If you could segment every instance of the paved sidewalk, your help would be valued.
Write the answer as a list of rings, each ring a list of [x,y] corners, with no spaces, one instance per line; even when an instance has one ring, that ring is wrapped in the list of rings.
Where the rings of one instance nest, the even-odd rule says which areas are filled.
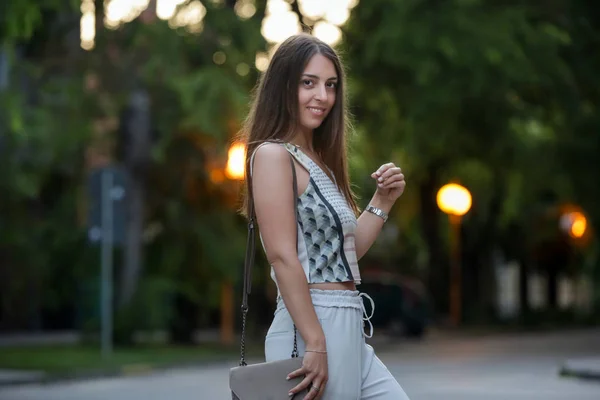
[[[560,368],[560,374],[564,376],[570,376],[585,379],[589,379],[600,380],[600,357],[588,357],[586,358],[580,358],[567,360]]]

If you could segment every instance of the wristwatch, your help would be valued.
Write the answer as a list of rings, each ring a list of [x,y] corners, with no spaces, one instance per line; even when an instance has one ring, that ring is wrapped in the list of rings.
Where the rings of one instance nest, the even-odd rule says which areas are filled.
[[[380,217],[386,222],[388,218],[388,214],[386,213],[382,210],[378,208],[371,205],[368,205],[366,209],[366,211],[367,211],[376,215]]]

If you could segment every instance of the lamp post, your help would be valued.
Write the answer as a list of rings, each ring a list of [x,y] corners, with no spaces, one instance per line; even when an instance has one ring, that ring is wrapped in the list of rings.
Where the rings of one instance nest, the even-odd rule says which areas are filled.
[[[234,289],[230,278],[226,277],[222,282],[220,300],[221,312],[220,337],[221,343],[226,344],[232,344],[234,341],[234,306],[233,302],[234,296]],[[245,165],[245,157],[246,149],[244,144],[240,143],[233,143],[228,150],[228,157],[225,169],[225,176],[229,179],[235,181],[240,181],[244,179]]]
[[[451,321],[454,326],[460,325],[461,317],[461,286],[462,278],[460,248],[460,230],[462,218],[471,208],[472,200],[470,192],[464,187],[455,183],[451,183],[443,186],[437,193],[437,202],[439,209],[448,215],[451,228],[450,240],[451,244],[450,288],[450,311]]]

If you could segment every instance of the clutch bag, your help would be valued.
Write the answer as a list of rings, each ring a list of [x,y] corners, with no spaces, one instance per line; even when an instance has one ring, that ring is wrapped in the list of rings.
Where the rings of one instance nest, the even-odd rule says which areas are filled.
[[[230,370],[230,386],[233,400],[270,400],[301,399],[309,392],[306,390],[292,397],[287,394],[290,390],[302,381],[303,377],[286,380],[286,376],[291,372],[302,367],[302,358],[297,357],[283,360],[248,365],[235,367]]]

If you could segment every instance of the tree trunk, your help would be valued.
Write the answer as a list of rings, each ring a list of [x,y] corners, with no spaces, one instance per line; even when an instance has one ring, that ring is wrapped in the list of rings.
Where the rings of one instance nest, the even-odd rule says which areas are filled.
[[[494,260],[497,258],[494,253],[497,249],[497,244],[499,240],[499,230],[498,225],[507,184],[502,178],[500,174],[496,174],[495,182],[497,182],[493,196],[490,201],[486,216],[481,225],[477,226],[474,234],[475,239],[472,248],[475,255],[473,259],[476,263],[471,265],[471,269],[473,278],[470,289],[474,293],[469,299],[466,295],[465,297],[469,301],[464,304],[474,304],[473,315],[485,316],[489,315],[494,309],[496,290],[494,266]]]
[[[184,345],[190,345],[194,343],[194,332],[197,327],[196,318],[200,307],[184,295],[178,293],[175,297],[172,321],[169,326],[170,341],[172,343]]]
[[[142,243],[144,215],[144,198],[145,190],[144,186],[146,165],[149,158],[150,148],[150,110],[148,94],[145,89],[135,89],[131,97],[131,111],[125,131],[128,136],[126,152],[126,165],[129,172],[129,180],[128,201],[129,211],[128,216],[124,266],[122,271],[119,300],[119,307],[127,306],[135,293],[141,273],[143,242]]]
[[[528,281],[529,274],[530,270],[530,258],[527,251],[525,246],[523,244],[523,248],[521,252],[522,256],[519,259],[519,294],[520,302],[519,307],[521,315],[525,315],[529,314],[530,310],[529,298]]]

